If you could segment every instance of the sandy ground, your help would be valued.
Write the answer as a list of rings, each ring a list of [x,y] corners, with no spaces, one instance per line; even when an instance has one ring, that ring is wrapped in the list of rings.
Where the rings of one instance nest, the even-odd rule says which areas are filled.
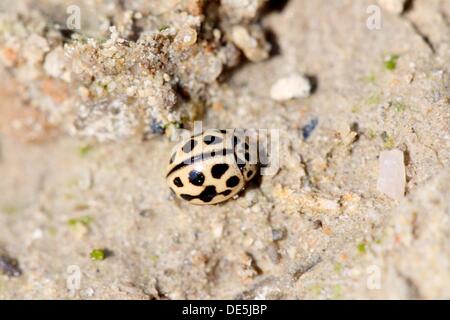
[[[368,1],[322,1],[292,0],[263,15],[262,25],[273,34],[277,47],[272,58],[262,62],[243,64],[225,78],[215,93],[216,107],[208,109],[204,119],[204,127],[281,129],[282,153],[280,168],[275,175],[261,177],[236,199],[216,206],[194,206],[173,197],[165,182],[164,173],[174,143],[164,136],[153,136],[146,141],[134,137],[122,141],[98,143],[62,134],[41,144],[24,144],[5,134],[0,136],[0,248],[5,256],[17,259],[20,276],[0,275],[0,298],[153,299],[241,299],[450,298],[450,129],[450,0],[414,1],[401,16],[382,10],[382,29],[370,31],[366,26]],[[376,189],[379,152],[391,148],[404,150],[406,170],[406,197],[398,202],[385,196]],[[293,72],[308,74],[317,84],[311,97],[281,103],[271,100],[269,93],[274,81]],[[318,119],[317,127],[306,140],[301,129],[313,119]],[[90,252],[96,248],[107,250],[106,259],[92,262]],[[385,57],[399,55],[394,69],[385,68]],[[15,269],[13,264],[3,268]]]

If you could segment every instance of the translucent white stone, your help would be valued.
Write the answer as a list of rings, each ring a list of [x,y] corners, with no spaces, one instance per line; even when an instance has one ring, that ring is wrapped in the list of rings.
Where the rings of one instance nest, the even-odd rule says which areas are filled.
[[[377,183],[377,187],[378,191],[382,193],[395,200],[399,200],[404,197],[406,180],[404,160],[404,156],[403,152],[397,149],[387,150],[381,152],[379,158],[379,174]]]

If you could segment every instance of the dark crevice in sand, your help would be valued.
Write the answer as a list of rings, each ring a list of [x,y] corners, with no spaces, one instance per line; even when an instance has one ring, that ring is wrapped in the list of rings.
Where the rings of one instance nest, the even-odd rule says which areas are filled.
[[[421,30],[417,24],[408,19],[409,22],[415,33],[421,37],[421,38],[429,48],[434,55],[436,52],[435,46],[428,35],[427,35]]]

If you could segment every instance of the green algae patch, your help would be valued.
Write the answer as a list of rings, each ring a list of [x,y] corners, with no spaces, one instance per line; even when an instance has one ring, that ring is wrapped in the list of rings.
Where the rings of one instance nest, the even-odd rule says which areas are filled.
[[[393,54],[388,56],[384,59],[384,66],[387,70],[392,71],[396,69],[398,58],[399,60],[399,55]]]

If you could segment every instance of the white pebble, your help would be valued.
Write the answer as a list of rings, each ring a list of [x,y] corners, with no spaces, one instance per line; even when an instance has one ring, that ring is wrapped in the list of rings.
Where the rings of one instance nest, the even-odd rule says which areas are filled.
[[[404,160],[404,156],[403,152],[397,149],[389,150],[380,152],[379,161],[379,174],[377,183],[377,187],[378,191],[382,193],[395,200],[400,200],[404,197],[406,180]]]
[[[48,75],[57,78],[63,75],[65,64],[65,60],[64,51],[62,47],[57,47],[48,53],[45,58],[44,65],[44,69]]]
[[[298,73],[295,73],[283,78],[282,78],[275,82],[271,88],[270,92],[270,96],[273,100],[280,101],[284,101],[289,100],[295,98],[300,98],[309,97],[311,90],[311,84],[308,78]]]
[[[84,296],[86,297],[90,297],[94,296],[95,292],[93,288],[89,287],[90,288],[85,289],[83,293]]]
[[[379,5],[385,10],[391,13],[396,14],[401,14],[404,10],[406,0],[378,0]]]
[[[42,229],[39,228],[34,230],[31,236],[33,240],[40,239],[43,237],[43,233]]]

